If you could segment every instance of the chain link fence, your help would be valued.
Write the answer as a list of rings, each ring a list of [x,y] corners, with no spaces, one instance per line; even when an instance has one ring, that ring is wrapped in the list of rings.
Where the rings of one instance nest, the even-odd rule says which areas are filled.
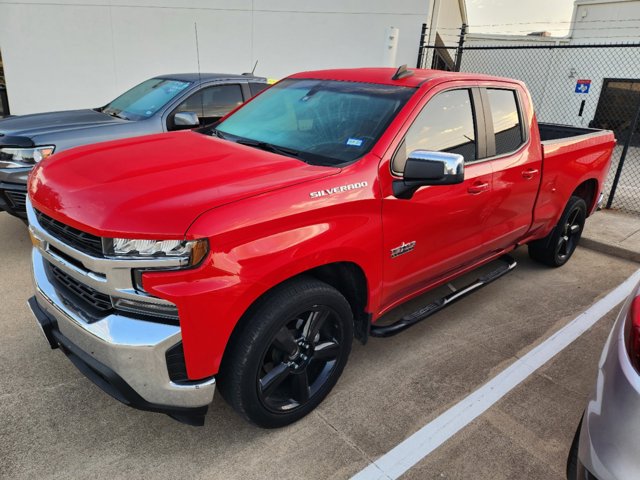
[[[524,81],[530,90],[539,121],[576,126],[610,129],[615,132],[617,143],[612,159],[612,165],[604,188],[606,207],[634,214],[640,214],[640,44],[559,45],[555,44],[533,45],[485,45],[472,43],[465,45],[428,47],[421,44],[418,66],[424,68],[435,68],[488,74],[518,79]]]

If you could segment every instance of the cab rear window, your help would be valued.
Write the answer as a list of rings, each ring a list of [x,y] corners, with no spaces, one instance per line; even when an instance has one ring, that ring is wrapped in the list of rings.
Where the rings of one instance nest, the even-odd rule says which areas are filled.
[[[487,89],[495,137],[495,155],[503,155],[516,150],[524,143],[524,139],[521,118],[518,107],[516,92],[512,90],[504,89]]]

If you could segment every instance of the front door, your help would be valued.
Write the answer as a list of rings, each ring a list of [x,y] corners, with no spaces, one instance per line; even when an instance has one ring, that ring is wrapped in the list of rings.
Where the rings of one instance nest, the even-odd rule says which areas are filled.
[[[484,228],[492,212],[492,165],[482,160],[485,151],[483,138],[484,129],[478,127],[475,111],[481,112],[479,92],[473,88],[441,89],[426,98],[423,107],[411,124],[398,147],[389,160],[381,162],[380,175],[383,192],[382,218],[383,224],[383,261],[384,275],[383,308],[395,303],[429,283],[464,265],[476,262],[486,254]],[[465,178],[463,183],[455,185],[428,186],[418,189],[411,199],[399,199],[392,196],[391,181],[401,176],[408,155],[415,150],[439,151],[461,154],[465,159]]]
[[[178,105],[168,117],[167,126],[168,130],[173,130],[177,128],[173,123],[173,118],[177,112],[193,112],[197,114],[200,121],[201,126],[213,123],[219,120],[228,113],[242,104],[244,100],[242,90],[241,84],[226,84],[205,87],[190,96]]]

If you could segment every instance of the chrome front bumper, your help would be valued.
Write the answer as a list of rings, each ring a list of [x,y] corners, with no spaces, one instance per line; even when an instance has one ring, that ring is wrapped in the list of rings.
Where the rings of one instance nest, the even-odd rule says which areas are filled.
[[[32,253],[33,275],[36,293],[35,298],[40,311],[33,314],[44,313],[52,323],[55,335],[53,341],[60,344],[68,355],[69,348],[64,347],[66,342],[81,352],[89,364],[93,363],[105,367],[143,399],[147,407],[125,402],[139,408],[159,411],[166,410],[204,407],[212,401],[215,389],[215,377],[197,382],[193,381],[178,383],[171,381],[167,366],[166,351],[181,341],[180,326],[130,317],[118,312],[112,313],[96,321],[88,321],[81,310],[59,292],[47,273],[47,263],[53,263],[67,274],[78,279],[87,279],[86,272],[79,272],[85,264],[106,262],[106,259],[95,259],[68,247],[49,235],[38,224],[33,214],[33,209],[27,204],[32,235],[37,238]],[[102,275],[97,275],[95,280],[86,282],[108,294],[114,291],[113,283],[101,288],[100,282],[104,281]],[[81,266],[70,264],[55,255],[55,249],[73,257]],[[54,244],[53,254],[48,248]],[[124,289],[116,289],[121,296]]]

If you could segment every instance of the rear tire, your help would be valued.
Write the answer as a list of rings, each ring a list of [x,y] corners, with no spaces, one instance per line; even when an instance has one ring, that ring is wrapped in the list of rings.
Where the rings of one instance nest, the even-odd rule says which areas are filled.
[[[219,391],[230,405],[250,422],[265,428],[281,427],[297,421],[312,411],[332,390],[347,363],[353,341],[353,315],[348,301],[333,287],[311,277],[302,277],[284,283],[265,295],[249,312],[230,342],[218,376]]]
[[[565,264],[573,254],[579,242],[585,224],[587,208],[585,201],[580,197],[572,196],[569,201],[558,223],[550,233],[544,238],[530,242],[528,246],[528,250],[530,258],[552,267],[559,267]]]

